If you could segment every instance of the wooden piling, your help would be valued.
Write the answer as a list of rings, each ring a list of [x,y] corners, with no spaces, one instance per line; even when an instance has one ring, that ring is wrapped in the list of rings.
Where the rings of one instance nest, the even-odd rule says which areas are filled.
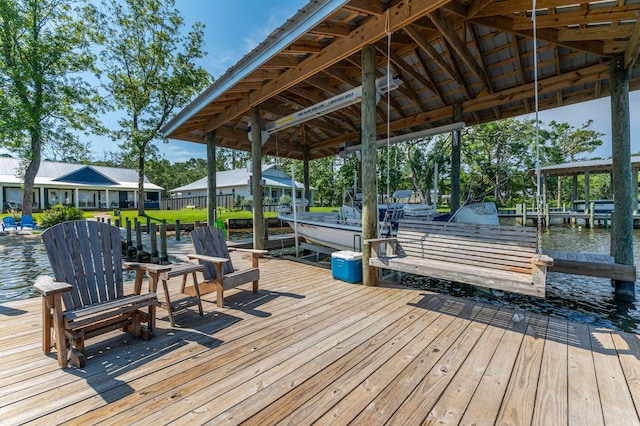
[[[136,237],[136,261],[138,262],[142,262],[143,252],[142,236],[141,223],[136,219],[134,223],[135,223]]]
[[[150,248],[151,262],[154,263],[158,263],[159,260],[157,244],[156,225],[153,221],[152,223],[151,221],[149,229],[150,240],[150,244],[151,250]]]
[[[166,220],[163,220],[160,226],[160,264],[168,264],[167,241],[167,229]]]
[[[176,219],[175,224],[175,239],[176,241],[180,241],[181,233],[180,224],[180,220]]]

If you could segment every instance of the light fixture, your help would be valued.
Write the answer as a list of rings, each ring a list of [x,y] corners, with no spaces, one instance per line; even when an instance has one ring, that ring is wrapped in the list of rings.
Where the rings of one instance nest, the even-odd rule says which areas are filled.
[[[433,128],[402,135],[392,137],[388,139],[381,139],[376,142],[376,147],[386,146],[388,144],[395,144],[406,141],[418,139],[463,129],[465,126],[465,122],[455,122],[455,123]],[[345,147],[343,151],[347,153],[361,151],[361,144]]]
[[[360,102],[362,98],[362,85],[348,91],[330,98],[311,106],[279,119],[267,125],[266,130],[263,130],[261,137],[263,145],[271,134],[321,116]],[[403,81],[399,78],[388,78],[385,76],[375,80],[376,92],[376,103],[379,99],[380,95],[392,90],[396,90]],[[248,135],[251,141],[250,125]]]

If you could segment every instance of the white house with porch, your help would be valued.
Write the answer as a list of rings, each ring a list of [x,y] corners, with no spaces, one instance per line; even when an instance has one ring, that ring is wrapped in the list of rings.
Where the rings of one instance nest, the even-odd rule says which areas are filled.
[[[34,183],[33,210],[46,209],[58,204],[89,210],[120,208],[118,209],[137,208],[138,180],[138,171],[131,169],[42,161]],[[21,210],[23,194],[23,180],[18,174],[21,160],[12,158],[0,157],[0,203],[4,210],[12,209]],[[145,209],[158,209],[160,205],[160,195],[163,188],[152,183],[145,177],[144,183],[145,193]]]
[[[251,179],[251,170],[246,168],[216,172],[216,190],[218,195],[228,195],[232,194],[235,201],[239,198],[252,199],[250,179]],[[262,165],[263,197],[270,197],[276,204],[282,195],[288,195],[293,197],[291,178],[277,164]],[[207,196],[207,178],[206,176],[201,179],[184,186],[170,190],[171,196],[177,198]],[[299,182],[295,182],[295,192],[298,199],[303,198],[304,185]],[[314,188],[311,188],[311,200],[308,200],[311,206],[313,203],[313,198]]]

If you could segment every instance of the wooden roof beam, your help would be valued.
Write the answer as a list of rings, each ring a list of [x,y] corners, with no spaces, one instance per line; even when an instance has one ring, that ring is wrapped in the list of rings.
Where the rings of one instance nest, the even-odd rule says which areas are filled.
[[[538,15],[536,18],[538,28],[565,27],[571,25],[584,25],[592,23],[612,22],[616,22],[624,20],[633,20],[640,9],[640,5],[633,5],[629,6],[593,9],[586,11],[560,13],[545,15]],[[513,26],[514,30],[528,30],[533,28],[533,22],[529,16],[517,16],[513,18]]]
[[[299,62],[298,58],[289,56],[278,56],[271,59],[265,64],[261,65],[261,69],[274,69],[293,68],[298,66]]]
[[[484,0],[481,0],[476,3],[486,3],[483,7],[479,4],[476,11],[472,5],[466,18],[470,19],[476,17],[484,17],[500,15],[509,15],[523,11],[530,11],[532,6],[532,0],[509,0],[500,2]],[[536,0],[536,6],[537,10],[561,7],[574,5],[585,2],[585,0]],[[472,14],[472,9],[475,13]]]
[[[347,37],[350,33],[353,28],[346,24],[327,22],[325,22],[318,25],[311,30],[308,34],[315,35],[333,37]]]
[[[342,8],[349,10],[358,12],[366,14],[373,14],[371,15],[381,16],[385,11],[384,7],[382,6],[381,2],[377,1],[357,0],[351,0]]]
[[[326,44],[321,42],[308,40],[300,40],[291,44],[291,45],[281,52],[281,54],[315,54],[320,53]]]
[[[325,48],[321,54],[309,57],[295,67],[284,72],[278,77],[266,83],[262,89],[254,91],[247,97],[241,100],[233,107],[209,122],[206,127],[206,132],[215,129],[231,119],[249,110],[249,108],[260,103],[324,69],[336,63],[358,51],[365,45],[374,43],[386,35],[387,30],[394,32],[435,10],[448,2],[448,0],[413,0],[410,4],[403,2],[397,3],[389,8],[388,23],[387,16],[373,16],[365,21],[361,26],[353,30],[350,37],[339,38]]]
[[[484,71],[470,52],[465,44],[446,18],[442,14],[440,11],[436,10],[429,14],[429,16],[443,36],[451,45],[456,52],[467,64],[473,73],[479,80],[487,91],[492,92],[492,87]]]
[[[537,32],[538,39],[557,45],[560,45],[574,50],[591,53],[600,56],[606,56],[603,47],[602,41],[591,41],[587,40],[580,42],[574,42],[560,41],[558,38],[558,30],[552,29],[539,28]],[[513,27],[513,22],[511,18],[500,16],[485,18],[473,18],[471,22],[504,31],[520,35],[529,39],[533,38],[533,30],[515,30]]]
[[[629,44],[625,52],[625,69],[629,70],[635,65],[640,54],[640,17],[636,21],[632,35],[629,41]]]
[[[414,40],[416,44],[432,58],[438,65],[441,68],[455,80],[460,84],[460,77],[444,58],[422,34],[418,30],[416,26],[412,25],[408,25],[403,30]]]
[[[551,77],[539,81],[539,94],[553,93],[566,87],[595,82],[607,78],[609,74],[608,63],[594,65],[580,70]],[[491,109],[496,106],[500,106],[506,102],[523,101],[534,96],[535,84],[533,82],[519,86],[461,102],[463,113],[469,114],[477,111]],[[445,106],[438,109],[428,111],[394,121],[389,125],[392,131],[398,131],[430,122],[451,119],[453,112],[453,106]],[[355,140],[359,139],[357,133],[345,134],[322,142],[317,146],[329,146],[336,145],[344,141]],[[383,124],[377,127],[378,135],[386,132],[387,125]]]

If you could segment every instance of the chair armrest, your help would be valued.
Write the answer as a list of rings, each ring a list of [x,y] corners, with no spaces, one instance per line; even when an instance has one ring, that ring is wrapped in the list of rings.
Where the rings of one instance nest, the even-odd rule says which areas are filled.
[[[153,273],[160,273],[172,270],[171,269],[171,265],[163,265],[147,263],[126,262],[122,264],[125,269],[141,269]]]
[[[253,249],[247,249],[230,247],[228,250],[230,252],[234,251],[251,253],[256,254],[267,254],[268,252],[267,250]]]
[[[209,256],[197,254],[190,254],[186,256],[190,259],[195,259],[207,262],[214,263],[222,263],[230,261],[228,260],[230,259]]]
[[[544,265],[549,266],[553,266],[554,262],[553,258],[550,257],[546,255],[536,255],[531,259],[531,263],[537,265],[542,266]]]
[[[53,278],[49,276],[41,275],[36,278],[34,285],[34,289],[38,292],[45,296],[71,291],[73,287],[72,285],[64,282],[56,282]]]

